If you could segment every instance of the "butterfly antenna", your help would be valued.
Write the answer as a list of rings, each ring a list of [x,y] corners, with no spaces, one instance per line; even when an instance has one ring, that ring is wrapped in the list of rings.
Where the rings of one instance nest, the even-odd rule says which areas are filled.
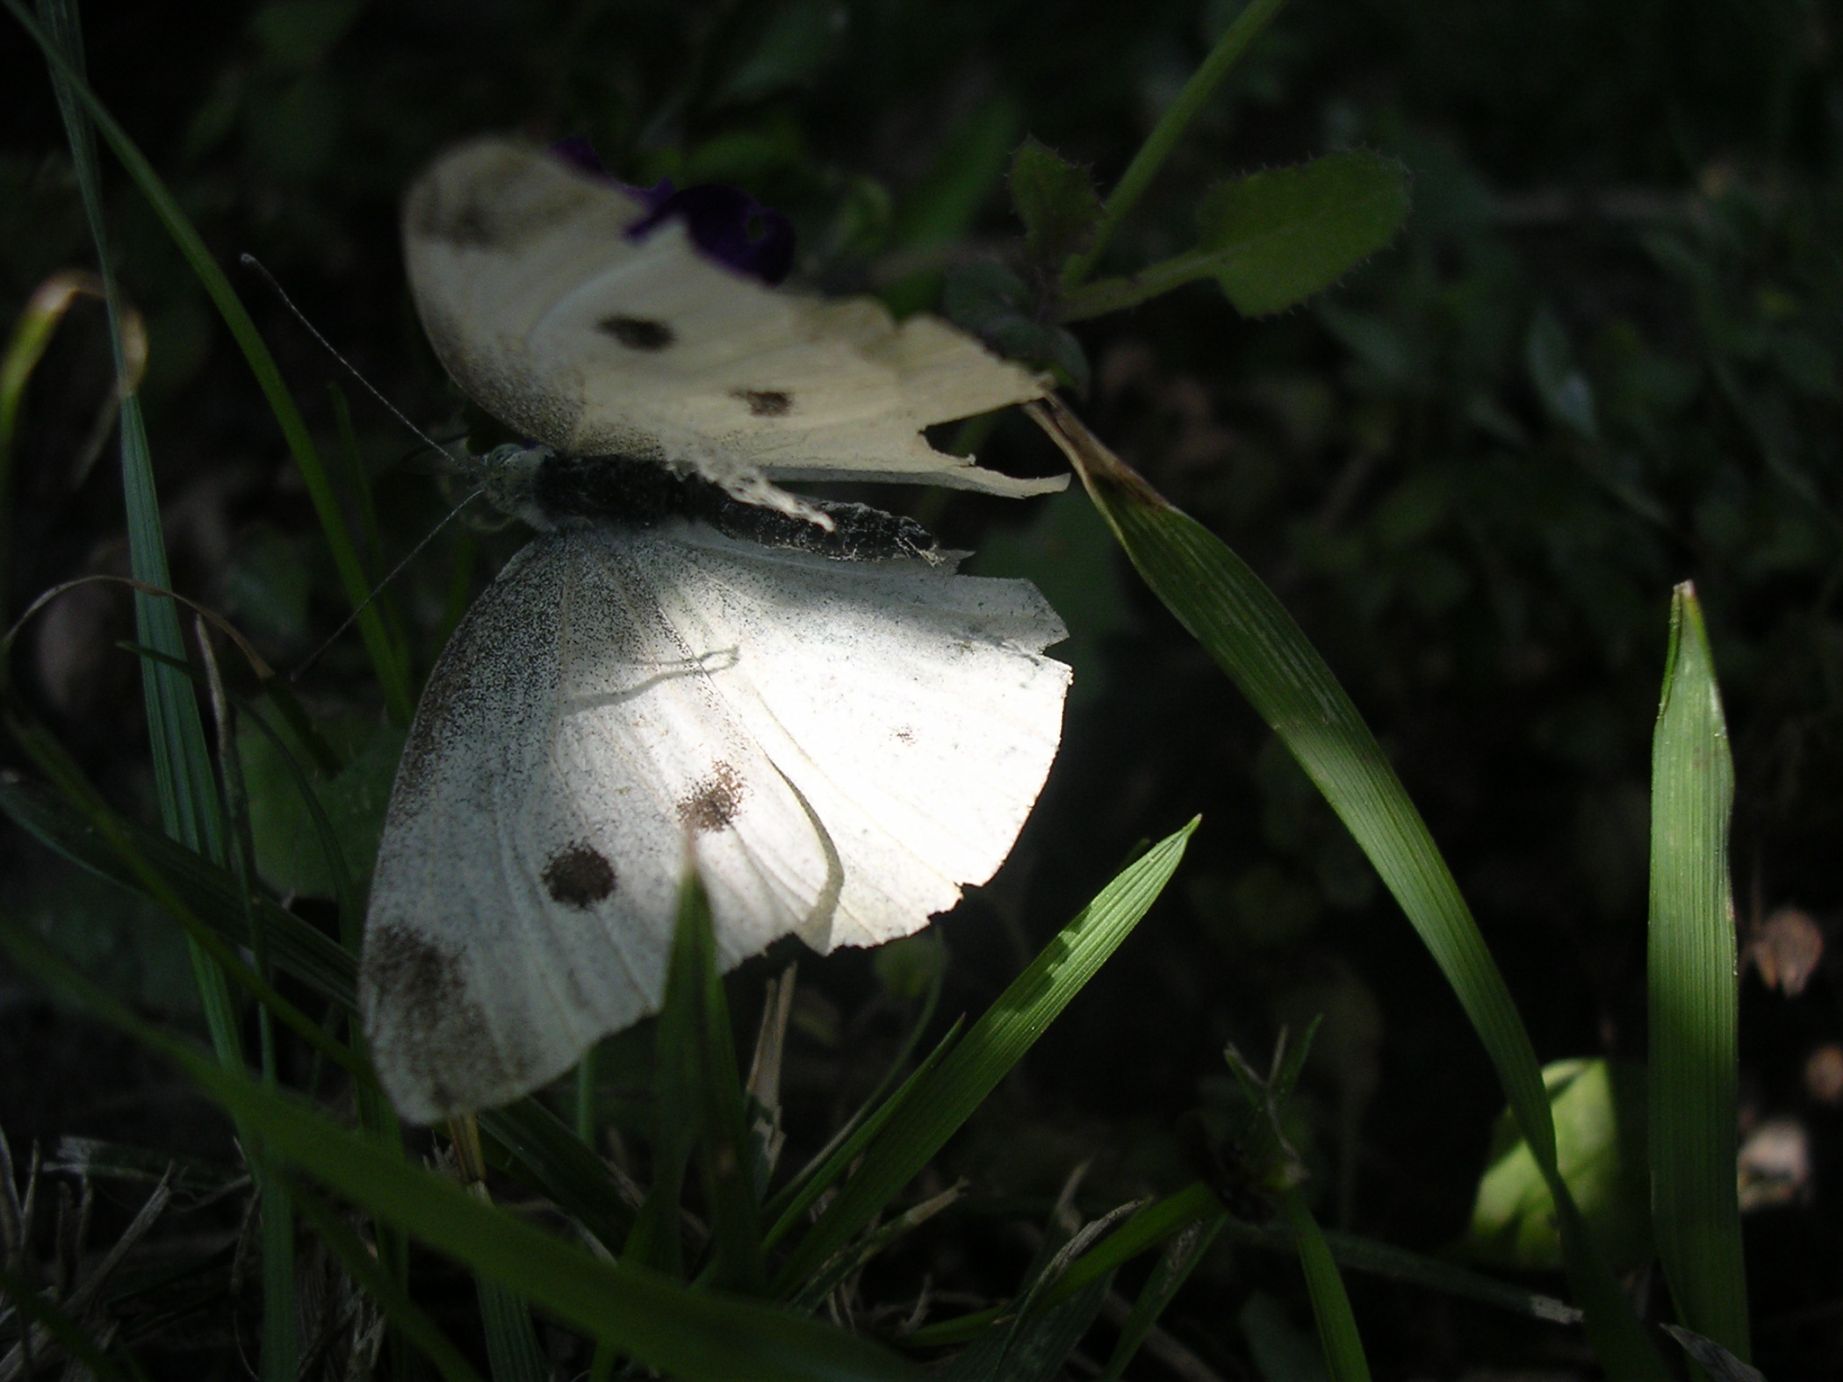
[[[293,314],[303,327],[350,375],[411,433],[433,450],[446,454],[445,448],[431,438],[400,410],[346,357],[319,331],[283,288],[271,272],[254,256],[246,252],[239,257],[242,265],[260,275],[284,306]]]
[[[472,491],[451,508],[390,570],[366,597],[347,616],[330,635],[307,656],[288,676],[291,681],[298,679],[313,667],[326,650],[342,636],[379,595],[463,509],[486,493],[485,485]]]
[[[337,349],[296,304],[274,276],[256,257],[246,252],[240,256],[241,265],[256,272],[314,340],[320,344],[372,397],[428,448],[447,457],[448,450],[422,430],[399,409],[345,356]],[[328,648],[342,636],[371,604],[448,523],[486,491],[483,485],[465,496],[414,545],[339,625],[290,675],[290,680],[296,680],[311,669]]]

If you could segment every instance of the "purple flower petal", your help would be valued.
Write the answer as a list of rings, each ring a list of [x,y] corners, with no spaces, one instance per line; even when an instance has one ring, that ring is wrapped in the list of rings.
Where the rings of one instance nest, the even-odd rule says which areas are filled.
[[[548,152],[580,171],[599,177],[607,178],[607,172],[590,139],[585,135],[573,135],[553,142],[548,147]]]
[[[793,265],[795,238],[792,225],[782,213],[765,206],[740,189],[724,184],[702,184],[678,190],[668,178],[649,189],[625,185],[608,175],[588,138],[576,135],[551,144],[550,151],[572,167],[614,183],[646,204],[649,212],[625,231],[628,238],[637,242],[674,216],[683,220],[694,244],[706,255],[729,268],[771,285],[781,283]]]
[[[672,217],[682,218],[695,245],[707,255],[730,268],[770,284],[778,284],[791,269],[794,255],[794,231],[787,218],[736,188],[722,184],[703,184],[672,192],[669,183],[662,183],[653,193],[666,192],[648,215],[627,229],[628,238],[638,240]]]

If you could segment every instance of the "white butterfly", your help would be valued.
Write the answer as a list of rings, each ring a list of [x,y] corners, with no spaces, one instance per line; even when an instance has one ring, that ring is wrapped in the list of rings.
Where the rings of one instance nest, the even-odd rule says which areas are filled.
[[[704,259],[677,222],[634,242],[624,234],[647,209],[612,186],[521,145],[483,140],[447,153],[410,188],[403,218],[411,290],[437,355],[469,394],[541,447],[503,448],[485,460],[492,497],[540,530],[468,612],[431,674],[397,774],[372,887],[359,989],[364,1026],[382,1083],[402,1115],[419,1123],[506,1102],[564,1072],[592,1042],[658,1008],[688,838],[710,894],[720,958],[727,968],[792,932],[820,952],[910,935],[998,869],[1035,801],[1057,748],[1069,668],[1042,655],[1066,630],[1029,582],[954,576],[949,560],[918,557],[915,525],[854,505],[822,512],[778,489],[781,478],[882,478],[1027,495],[1063,483],[1016,480],[931,449],[920,428],[1041,395],[1042,383],[930,317],[895,323],[871,300],[827,302],[770,290]],[[720,524],[667,516],[668,471],[687,472]],[[741,539],[759,528],[833,556]],[[866,547],[880,559],[837,559]]]

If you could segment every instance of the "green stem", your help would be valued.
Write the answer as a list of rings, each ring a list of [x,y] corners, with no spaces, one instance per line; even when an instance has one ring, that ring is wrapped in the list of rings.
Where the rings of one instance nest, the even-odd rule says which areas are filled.
[[[574,1113],[576,1134],[581,1141],[592,1148],[596,1146],[598,1125],[597,1091],[599,1066],[598,1054],[602,1044],[597,1042],[590,1045],[583,1053],[576,1070],[575,1103]]]
[[[1222,252],[1196,250],[1166,259],[1129,275],[1103,279],[1076,290],[1063,300],[1057,319],[1063,323],[1084,320],[1133,307],[1193,280],[1213,276],[1224,257]]]
[[[1088,251],[1071,259],[1063,272],[1063,288],[1074,289],[1093,271],[1117,226],[1136,204],[1183,134],[1257,36],[1268,26],[1287,0],[1253,0],[1237,16],[1155,126],[1110,194]]]

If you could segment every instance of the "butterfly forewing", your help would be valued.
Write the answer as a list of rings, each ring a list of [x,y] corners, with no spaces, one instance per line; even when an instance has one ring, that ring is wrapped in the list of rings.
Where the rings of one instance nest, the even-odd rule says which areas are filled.
[[[920,429],[1043,395],[1046,381],[992,355],[970,338],[925,315],[898,324],[870,298],[831,302],[770,289],[703,257],[678,222],[668,222],[635,241],[624,232],[644,215],[643,205],[611,183],[515,143],[482,139],[444,155],[411,189],[405,204],[404,239],[411,284],[430,340],[450,373],[483,406],[524,435],[573,455],[616,454],[660,458],[726,484],[742,477],[906,480],[1020,496],[1062,488],[1067,476],[1023,481],[931,448]]]

